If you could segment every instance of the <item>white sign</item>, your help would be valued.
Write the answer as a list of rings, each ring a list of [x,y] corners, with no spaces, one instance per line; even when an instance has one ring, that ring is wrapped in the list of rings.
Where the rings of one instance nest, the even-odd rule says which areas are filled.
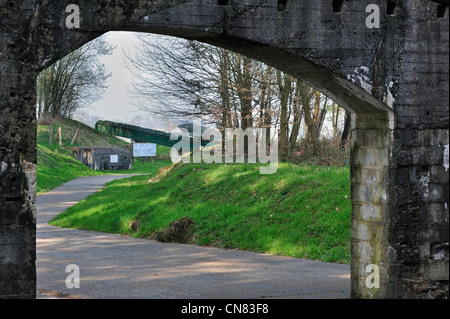
[[[134,143],[133,146],[133,156],[136,157],[155,157],[156,155],[156,144],[152,143]]]
[[[110,163],[116,163],[120,162],[118,160],[118,155],[110,155]]]

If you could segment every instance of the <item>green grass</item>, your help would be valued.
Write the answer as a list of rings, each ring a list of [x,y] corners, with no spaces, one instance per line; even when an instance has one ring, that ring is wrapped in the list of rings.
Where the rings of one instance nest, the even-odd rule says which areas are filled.
[[[158,145],[157,150],[158,155],[154,165],[150,162],[143,162],[136,160],[131,170],[118,170],[96,171],[83,164],[74,158],[73,151],[60,147],[58,141],[50,145],[49,140],[49,127],[44,125],[38,125],[37,138],[37,193],[38,195],[49,191],[66,182],[84,176],[90,176],[110,174],[155,174],[159,168],[167,166],[171,164],[169,160],[170,148]],[[129,144],[113,136],[99,132],[79,122],[72,120],[63,120],[53,121],[53,130],[57,133],[58,127],[62,127],[63,137],[63,146],[106,146],[125,147]],[[81,129],[81,138],[79,143],[75,142],[71,145],[72,139],[78,127]]]
[[[351,211],[349,167],[321,167],[281,163],[277,173],[272,175],[259,175],[259,165],[183,164],[176,165],[165,175],[149,180],[149,176],[139,176],[124,180],[112,181],[107,187],[71,208],[53,220],[51,224],[57,226],[124,234],[145,238],[155,238],[156,233],[169,226],[170,222],[189,215],[195,222],[194,234],[190,241],[191,244],[237,249],[330,262],[350,263],[350,219]],[[137,220],[140,225],[139,231],[132,231],[131,224]]]
[[[169,166],[173,163],[168,160],[155,160],[153,164],[151,162],[147,162],[143,163],[139,160],[135,160],[134,164],[132,169],[128,170],[104,170],[100,173],[103,175],[107,175],[128,174],[141,174],[152,175],[156,174],[159,169]]]
[[[104,146],[125,147],[128,143],[115,137],[115,136],[96,131],[96,130],[78,121],[70,119],[57,119],[52,120],[53,128],[53,138],[55,138],[60,126],[62,129],[62,140],[63,146],[69,147],[72,146]],[[46,125],[38,125],[38,143],[48,143],[49,133],[49,127]],[[76,138],[73,144],[71,144],[73,138],[78,128],[80,128],[80,136],[79,143]],[[54,143],[58,144],[58,140]]]
[[[37,193],[38,195],[46,192],[66,182],[79,177],[86,176],[100,175],[101,173],[93,170],[73,158],[68,151],[60,149],[59,146],[50,146],[48,142],[43,144],[39,143],[37,147],[38,162],[37,169]]]

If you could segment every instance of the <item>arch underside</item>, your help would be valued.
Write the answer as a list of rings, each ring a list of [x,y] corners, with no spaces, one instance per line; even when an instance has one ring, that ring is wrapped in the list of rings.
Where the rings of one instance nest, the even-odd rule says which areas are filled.
[[[383,102],[379,100],[357,85],[362,82],[355,83],[330,70],[323,67],[300,56],[281,49],[272,47],[237,37],[207,32],[201,32],[196,30],[153,27],[143,26],[125,26],[115,31],[125,31],[140,32],[172,36],[186,39],[199,41],[227,49],[242,54],[271,66],[287,73],[302,81],[331,98],[334,101],[347,110],[352,113],[368,113],[391,112],[392,108]]]

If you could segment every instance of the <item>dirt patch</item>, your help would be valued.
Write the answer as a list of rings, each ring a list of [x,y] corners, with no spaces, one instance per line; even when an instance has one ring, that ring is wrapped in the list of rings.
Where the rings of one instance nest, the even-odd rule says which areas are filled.
[[[176,221],[171,221],[170,225],[165,229],[161,231],[156,234],[156,239],[161,242],[169,242],[184,243],[188,243],[193,234],[193,227],[195,223],[190,217],[186,216]]]
[[[176,164],[172,164],[171,166],[167,167],[159,168],[157,174],[151,177],[147,182],[147,184],[153,183],[157,183],[158,182],[169,173],[172,171]]]
[[[130,227],[130,229],[134,232],[138,232],[140,229],[140,222],[135,220],[136,221],[131,222]]]
[[[74,296],[67,294],[59,292],[47,290],[48,289],[37,289],[36,294],[36,299],[83,299],[80,297]]]

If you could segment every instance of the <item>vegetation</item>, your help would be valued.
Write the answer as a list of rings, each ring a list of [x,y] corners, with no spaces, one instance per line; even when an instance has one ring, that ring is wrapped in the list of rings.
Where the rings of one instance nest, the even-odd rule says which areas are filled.
[[[141,109],[149,111],[153,114],[169,115],[185,120],[192,117],[216,124],[219,129],[234,128],[274,127],[278,132],[280,158],[284,160],[291,156],[299,139],[308,140],[307,146],[315,153],[319,150],[319,139],[324,135],[340,138],[344,145],[348,138],[348,129],[341,132],[340,127],[349,127],[350,116],[331,99],[290,75],[275,69],[259,61],[253,60],[240,54],[199,42],[162,36],[138,34],[139,42],[136,56],[127,56],[128,66],[133,75],[133,90],[137,102]]]
[[[132,170],[122,171],[94,171],[73,158],[71,151],[60,147],[58,143],[49,144],[49,126],[38,125],[38,193],[42,193],[74,178],[91,175],[132,173],[145,175],[109,183],[106,188],[88,198],[57,217],[51,224],[57,226],[78,228],[131,235],[138,237],[155,239],[174,222],[188,215],[194,222],[192,231],[187,239],[188,243],[238,249],[333,262],[348,263],[350,259],[350,221],[351,203],[349,199],[349,168],[345,165],[346,153],[339,149],[339,140],[329,144],[321,144],[320,153],[314,156],[298,144],[291,160],[310,164],[281,163],[277,173],[272,175],[259,175],[259,164],[224,165],[218,164],[173,164],[168,160],[170,148],[158,146],[159,159],[153,163],[136,160]],[[70,145],[77,130],[81,131],[79,140],[74,139],[74,145],[105,145],[127,147],[127,143],[114,137],[97,131],[76,121],[62,119],[53,121],[53,128],[62,127],[64,145]],[[331,167],[314,165],[319,162],[326,165],[336,165]]]
[[[170,234],[178,222],[185,220],[188,224],[181,242],[202,245],[245,250],[332,262],[350,263],[350,218],[351,212],[348,144],[350,116],[328,97],[289,75],[239,54],[193,41],[141,35],[140,53],[134,58],[128,57],[129,66],[135,77],[133,89],[141,108],[162,115],[180,119],[199,118],[215,125],[221,130],[228,128],[274,127],[278,133],[266,136],[267,141],[278,136],[280,166],[275,175],[260,175],[259,164],[224,165],[220,164],[178,164],[169,166],[169,148],[158,148],[159,157],[155,164],[136,161],[132,171],[93,171],[70,157],[70,152],[48,143],[46,128],[40,127],[38,154],[38,190],[42,191],[75,177],[102,174],[131,173],[146,174],[109,183],[105,188],[71,208],[52,221],[51,225],[124,234],[137,237],[162,240],[162,234]],[[63,130],[63,144],[129,147],[126,143],[112,136],[107,136],[74,122],[68,121],[64,123],[54,122],[54,126],[67,125]],[[52,97],[50,107],[38,98],[38,114],[53,114],[56,107]],[[55,113],[66,117],[72,116],[71,103],[63,103],[69,110]],[[83,131],[79,139],[73,138],[77,130]]]
[[[60,148],[58,143],[49,144],[49,126],[38,125],[37,138],[37,156],[38,160],[37,171],[37,193],[40,194],[48,191],[66,182],[79,177],[97,175],[101,173],[92,170],[74,158],[71,151],[63,148]],[[74,122],[68,121],[62,121],[60,122],[55,122],[55,126],[63,128],[63,139],[65,142],[69,139],[64,134],[72,128]]]
[[[189,216],[195,223],[188,242],[193,244],[245,250],[332,262],[348,263],[350,259],[350,217],[351,211],[349,173],[348,167],[322,167],[282,163],[275,175],[259,175],[259,165],[251,164],[232,165],[210,164],[178,164],[151,179],[147,176],[139,176],[109,183],[107,187],[71,208],[50,223],[55,226],[70,227],[131,235],[137,237],[154,238],[174,221]]]
[[[111,75],[106,73],[104,65],[100,61],[100,56],[111,54],[113,48],[107,43],[103,37],[99,37],[69,54],[65,57],[50,66],[39,74],[37,81],[37,113],[39,118],[60,116],[69,118],[78,110],[89,105],[96,100],[100,99],[102,94],[106,88],[106,81]]]
[[[75,159],[69,151],[62,149],[55,145],[50,146],[47,140],[42,142],[38,142],[37,149],[38,162],[37,169],[37,193],[40,194],[44,193],[66,182],[79,177],[86,176],[98,175],[101,173],[91,169]],[[41,131],[42,127],[37,130]]]
[[[56,117],[51,119],[47,118],[44,120],[39,120],[38,125],[37,144],[49,144],[49,125],[53,125],[53,133],[52,135],[53,139],[52,144],[59,144],[59,139],[56,139],[56,135],[60,126],[62,130],[62,143],[64,147],[79,146],[104,146],[125,147],[130,144],[118,138],[117,137],[99,132],[92,128],[78,121],[60,117]],[[79,138],[73,139],[78,129],[80,130]]]
[[[38,157],[37,174],[37,193],[41,194],[50,190],[66,182],[79,177],[107,174],[155,174],[159,168],[170,165],[169,157],[170,155],[170,148],[158,145],[157,150],[158,157],[154,165],[150,162],[144,162],[136,160],[131,170],[122,170],[96,171],[91,169],[74,158],[73,151],[69,150],[64,147],[60,147],[58,141],[50,145],[49,140],[49,125],[38,125],[37,140],[37,153]],[[55,119],[52,122],[54,132],[61,126],[62,134],[62,140],[63,146],[100,146],[129,147],[129,144],[113,136],[99,132],[79,122],[68,119]],[[79,128],[80,140],[75,139],[73,145],[71,143],[75,134]]]

